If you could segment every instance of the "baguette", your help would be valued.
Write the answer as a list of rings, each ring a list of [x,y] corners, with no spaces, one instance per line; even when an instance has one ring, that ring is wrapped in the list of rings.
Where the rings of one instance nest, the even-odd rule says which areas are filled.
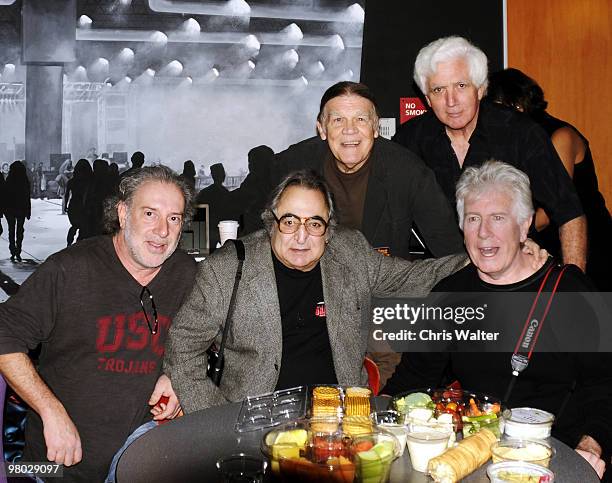
[[[491,446],[496,440],[494,433],[484,427],[479,432],[464,439],[455,447],[448,450],[440,456],[431,459],[428,464],[428,471],[430,475],[436,483],[455,483],[470,474],[487,461],[491,456]]]

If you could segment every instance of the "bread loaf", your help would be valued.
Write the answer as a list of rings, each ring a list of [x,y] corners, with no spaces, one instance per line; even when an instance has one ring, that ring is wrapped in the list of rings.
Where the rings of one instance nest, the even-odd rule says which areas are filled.
[[[486,462],[491,456],[491,446],[496,440],[494,433],[484,427],[479,432],[464,439],[456,446],[448,450],[440,456],[431,459],[428,464],[428,472],[435,482],[440,483],[455,483],[470,474]]]

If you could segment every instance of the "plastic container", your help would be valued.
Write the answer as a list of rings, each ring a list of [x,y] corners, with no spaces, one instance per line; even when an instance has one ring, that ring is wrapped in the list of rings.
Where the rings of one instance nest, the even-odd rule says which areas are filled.
[[[306,415],[307,405],[307,386],[297,387],[273,392],[257,396],[249,397],[243,401],[235,427],[235,431],[241,433],[275,426],[282,423],[302,418]]]
[[[548,469],[539,465],[523,462],[500,462],[489,465],[487,469],[487,474],[492,483],[508,483],[512,482],[517,483],[554,483],[554,473]]]
[[[405,414],[407,422],[412,421],[431,422],[435,420],[446,422],[450,419],[455,432],[460,433],[466,437],[484,428],[491,430],[499,439],[503,433],[504,427],[503,407],[500,400],[493,396],[460,389],[438,388],[426,388],[402,393],[393,397],[389,407]]]
[[[407,443],[407,436],[408,428],[404,423],[405,416],[398,411],[390,410],[373,412],[370,417],[375,425],[393,434],[398,440],[400,447],[400,457],[403,453]]]
[[[370,425],[370,432],[358,435],[348,434],[344,428],[343,418],[329,418],[325,421],[319,418],[288,423],[273,429],[266,433],[262,440],[262,451],[270,460],[270,468],[275,477],[281,481],[292,482],[309,481],[343,483],[359,482],[376,483],[386,483],[389,478],[391,464],[399,456],[399,444],[396,437],[386,431],[374,428]]]
[[[407,445],[410,456],[412,468],[417,471],[425,473],[430,459],[437,457],[446,451],[451,434],[451,432],[445,432],[433,429],[424,430],[420,427],[418,431],[409,431],[407,434]]]
[[[522,461],[537,464],[545,467],[549,466],[551,460],[555,453],[554,448],[549,444],[540,440],[535,440],[505,439],[496,443],[491,447],[492,457],[492,461],[495,463],[502,461]]]
[[[554,420],[554,415],[545,411],[533,408],[524,407],[507,410],[504,415],[505,420],[504,434],[512,438],[527,439],[545,439],[551,436],[551,430]]]
[[[239,453],[220,459],[216,462],[216,466],[222,479],[221,481],[230,483],[247,481],[251,483],[259,483],[263,482],[265,472],[268,465],[267,462],[260,457]]]
[[[364,386],[317,385],[309,386],[309,401],[308,416],[317,417],[331,417],[356,416],[368,418],[374,406],[372,392],[368,387]]]

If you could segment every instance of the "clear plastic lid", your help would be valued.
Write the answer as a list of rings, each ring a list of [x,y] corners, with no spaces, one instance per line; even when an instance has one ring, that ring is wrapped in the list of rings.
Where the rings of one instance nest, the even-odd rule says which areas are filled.
[[[257,396],[251,396],[244,400],[234,428],[239,433],[258,430],[264,428],[272,427],[282,423],[305,417],[307,406],[307,386],[297,386],[299,387],[281,390]]]
[[[500,483],[520,481],[528,481],[528,477],[538,478],[538,480],[533,480],[542,483],[554,483],[554,473],[550,470],[542,466],[531,463],[518,462],[500,462],[489,465],[487,469],[487,474],[492,483]],[[525,480],[518,480],[521,476]]]
[[[511,439],[505,439],[495,443],[491,446],[492,458],[495,463],[501,460],[508,461],[516,460],[517,461],[529,462],[548,467],[551,460],[556,453],[556,449],[546,442],[541,440],[517,439],[509,438]]]

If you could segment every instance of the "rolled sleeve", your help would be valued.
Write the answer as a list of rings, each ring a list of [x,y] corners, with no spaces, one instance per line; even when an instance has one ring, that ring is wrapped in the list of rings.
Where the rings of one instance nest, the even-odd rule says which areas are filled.
[[[51,258],[38,268],[24,283],[16,294],[10,297],[8,301],[0,305],[0,354],[19,353],[25,353],[50,338],[55,325],[56,317],[62,302],[65,273],[63,267]]]

